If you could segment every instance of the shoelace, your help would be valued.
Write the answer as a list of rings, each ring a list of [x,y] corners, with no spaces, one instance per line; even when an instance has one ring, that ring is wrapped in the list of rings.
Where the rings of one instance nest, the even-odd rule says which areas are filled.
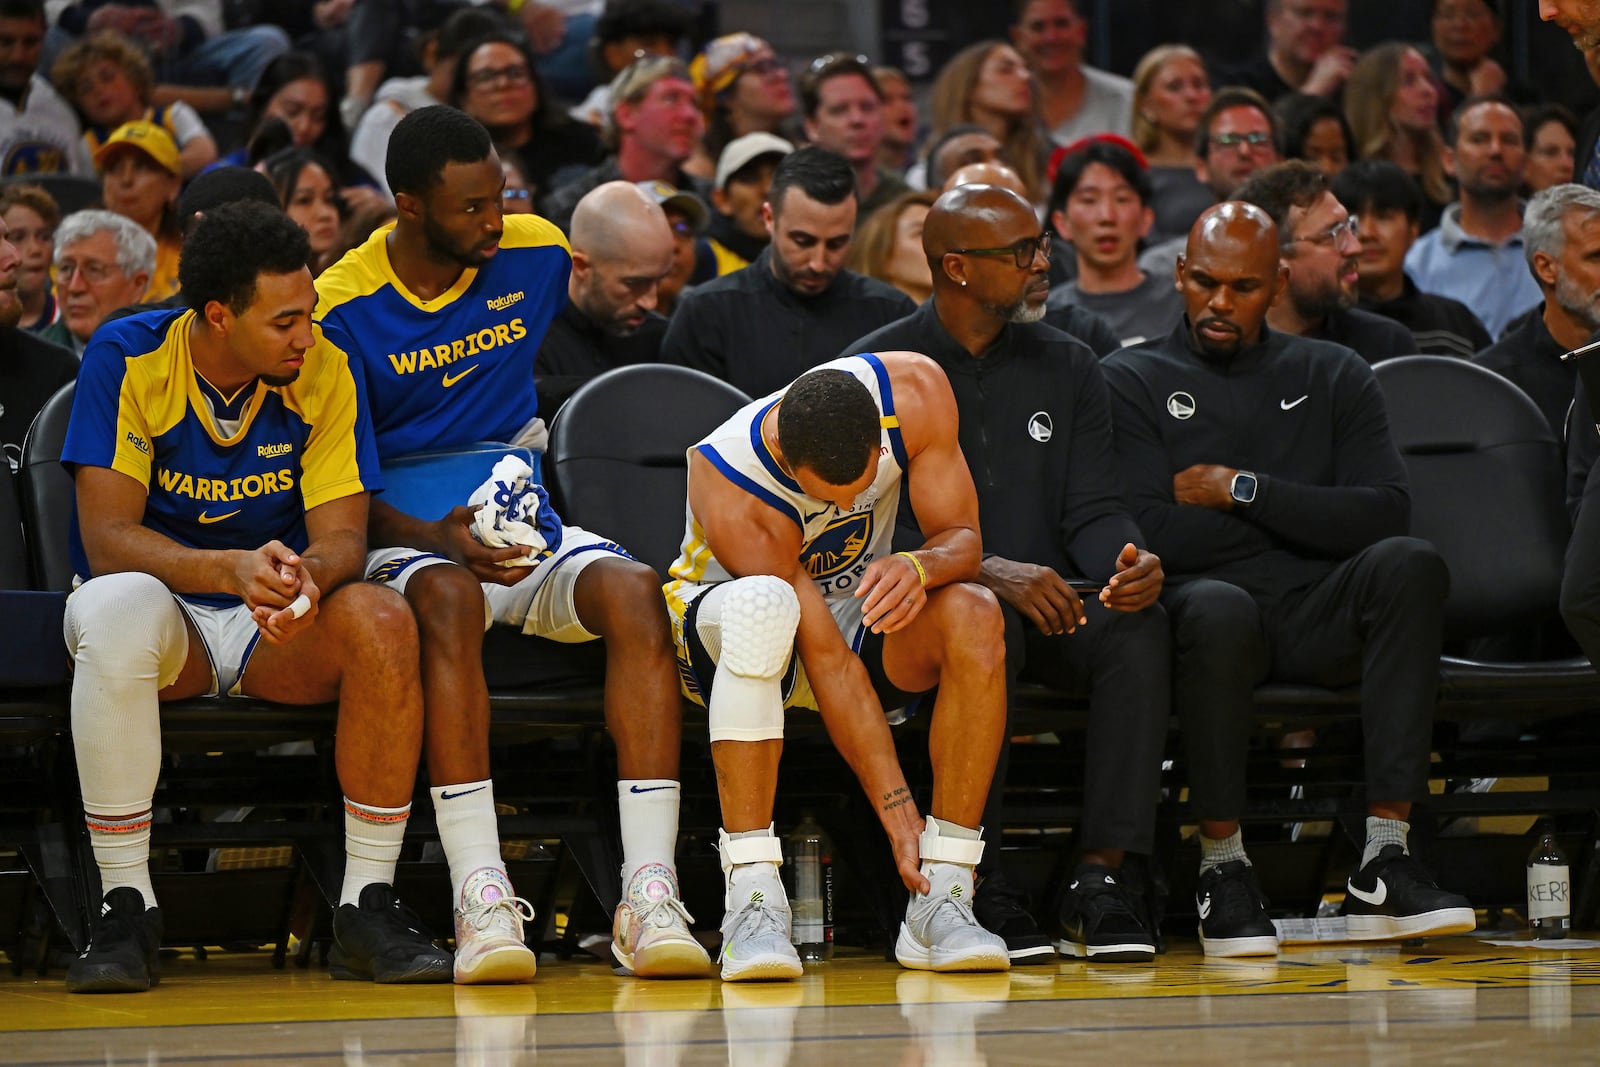
[[[964,926],[981,927],[974,914],[971,903],[965,900],[959,900],[946,893],[936,897],[930,895],[924,903],[923,908],[917,911],[910,917],[910,921],[926,929],[945,908],[952,908],[957,911],[957,923]]]
[[[1253,914],[1258,910],[1264,910],[1267,902],[1260,890],[1247,877],[1242,876],[1235,878],[1223,878],[1218,884],[1213,906],[1222,914],[1233,916]]]
[[[518,896],[504,897],[492,902],[477,904],[465,910],[464,915],[467,922],[480,933],[498,918],[509,923],[512,916],[523,922],[532,922],[535,917],[535,912],[530,902]],[[502,909],[509,912],[510,916],[500,917],[495,914]]]
[[[674,919],[680,920],[685,926],[694,923],[694,918],[676,896],[666,896],[645,907],[635,911],[641,925],[663,928],[675,925]]]
[[[386,913],[391,923],[396,925],[424,940],[432,941],[420,917],[407,905],[400,901],[397,895],[390,894],[387,901]]]
[[[725,945],[737,940],[752,940],[764,933],[780,936],[787,942],[790,934],[788,923],[777,909],[764,903],[748,905],[739,912],[734,924],[732,935],[726,940]]]

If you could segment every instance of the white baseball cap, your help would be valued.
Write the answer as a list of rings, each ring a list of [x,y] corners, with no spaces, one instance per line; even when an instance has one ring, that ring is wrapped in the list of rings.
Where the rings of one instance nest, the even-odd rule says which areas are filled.
[[[785,156],[794,150],[794,146],[786,140],[768,132],[753,132],[734,139],[724,149],[719,158],[714,177],[714,188],[724,189],[734,174],[761,157],[769,155]]]

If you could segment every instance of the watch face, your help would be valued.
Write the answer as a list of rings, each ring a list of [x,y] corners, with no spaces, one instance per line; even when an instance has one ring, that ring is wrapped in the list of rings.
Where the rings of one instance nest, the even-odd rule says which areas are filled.
[[[1233,479],[1230,489],[1230,494],[1236,501],[1247,504],[1253,502],[1257,489],[1257,480],[1254,475],[1246,472],[1239,472]]]

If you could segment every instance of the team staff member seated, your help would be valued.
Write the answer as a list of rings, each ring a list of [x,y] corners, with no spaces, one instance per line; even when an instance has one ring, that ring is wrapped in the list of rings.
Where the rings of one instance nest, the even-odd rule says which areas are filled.
[[[404,593],[419,618],[424,696],[430,723],[426,751],[438,819],[475,827],[468,847],[448,856],[456,898],[458,938],[482,903],[511,897],[498,846],[488,748],[489,702],[482,662],[482,636],[491,619],[558,642],[606,641],[605,718],[618,750],[620,823],[623,843],[622,899],[614,917],[613,953],[622,967],[646,977],[705,975],[711,962],[688,928],[674,869],[679,794],[680,704],[670,628],[656,573],[609,539],[547,517],[557,533],[535,566],[500,566],[527,554],[524,547],[492,549],[475,540],[469,528],[474,512],[462,503],[426,517],[405,514],[379,498],[373,504],[367,575]],[[458,449],[486,439],[542,449],[545,436],[532,374],[535,351],[566,296],[572,254],[559,230],[537,215],[502,215],[504,175],[486,128],[458,109],[434,105],[411,112],[397,124],[389,142],[387,176],[400,216],[319,276],[319,316],[328,335],[348,351],[368,386],[380,459],[426,450]],[[509,952],[522,945],[522,926],[502,910],[481,930]],[[435,732],[434,721],[457,726]]]
[[[1109,400],[1094,351],[1043,323],[1051,244],[1027,202],[1013,191],[989,185],[964,185],[942,195],[929,212],[922,239],[933,276],[933,296],[912,314],[856,342],[851,351],[909,350],[925,353],[943,368],[956,399],[961,449],[977,489],[985,552],[978,581],[998,596],[1006,619],[1008,691],[1019,673],[1056,685],[1091,688],[1081,859],[1063,898],[1061,953],[1097,960],[1150,960],[1156,947],[1121,874],[1124,851],[1151,853],[1162,755],[1169,714],[1170,626],[1158,603],[1163,571],[1128,512],[1115,474]],[[976,916],[1005,939],[1014,963],[1056,955],[998,866],[997,849],[991,849],[977,889]],[[1003,745],[983,822],[998,834],[1009,746]],[[900,516],[910,547],[922,543],[908,506]],[[1092,580],[1104,594],[1075,593],[1068,577]]]
[[[154,983],[163,923],[148,869],[153,800],[161,763],[160,702],[202,695],[254,696],[293,704],[339,703],[336,764],[345,799],[346,862],[331,956],[335,977],[395,982],[449,981],[451,956],[433,946],[395,896],[392,884],[409,811],[423,729],[416,628],[405,601],[389,590],[361,581],[368,500],[378,468],[370,421],[346,356],[315,331],[306,233],[274,207],[244,202],[210,211],[184,245],[179,277],[191,308],[140,313],[103,326],[85,353],[63,453],[77,490],[70,542],[76,574],[87,580],[68,598],[65,633],[75,665],[71,697],[73,738],[88,830],[105,898],[87,950],[67,967],[67,989],[79,993],[143,991]]]
[[[1433,545],[1407,537],[1410,507],[1405,469],[1391,437],[1381,393],[1369,365],[1350,349],[1268,328],[1266,313],[1288,284],[1276,227],[1264,210],[1227,201],[1201,214],[1177,267],[1187,315],[1169,336],[1122,350],[1103,365],[1112,398],[1118,464],[1134,514],[1169,575],[1163,603],[1173,620],[1176,651],[1174,697],[1188,753],[1190,800],[1200,827],[1202,873],[1197,891],[1202,947],[1211,955],[1273,954],[1278,944],[1240,838],[1253,687],[1266,678],[1329,685],[1360,683],[1368,802],[1366,842],[1359,868],[1348,880],[1345,909],[1352,938],[1408,938],[1473,930],[1474,912],[1464,897],[1440,890],[1407,849],[1411,802],[1425,796],[1448,571]]]

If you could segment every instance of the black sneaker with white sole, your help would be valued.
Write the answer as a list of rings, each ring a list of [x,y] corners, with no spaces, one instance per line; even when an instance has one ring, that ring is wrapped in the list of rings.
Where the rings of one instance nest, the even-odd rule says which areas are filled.
[[[1375,859],[1353,874],[1348,881],[1344,906],[1348,936],[1355,940],[1405,939],[1463,933],[1476,929],[1474,910],[1466,897],[1440,889],[1422,865],[1398,844],[1386,845]]]
[[[1056,946],[1061,955],[1107,962],[1142,962],[1152,960],[1155,954],[1154,940],[1146,928],[1140,913],[1121,880],[1121,872],[1102,865],[1087,864],[1080,866],[1063,897],[1060,914],[1061,935]]]
[[[1276,930],[1266,911],[1267,902],[1260,888],[1253,867],[1245,861],[1237,860],[1208,867],[1201,875],[1196,890],[1200,940],[1205,955],[1212,957],[1233,957],[1277,954],[1278,946]]]
[[[333,921],[334,943],[329,956],[331,977],[342,980],[368,980],[383,984],[450,982],[453,978],[453,955],[437,946],[415,913],[399,901],[392,885],[374,882],[362,888],[358,905],[343,904],[336,910]]]
[[[147,908],[140,890],[126,886],[113,889],[105,896],[100,914],[94,923],[89,945],[67,968],[65,980],[68,993],[117,993],[145,991],[159,982],[158,961],[163,929],[162,913],[159,908]]]
[[[1056,957],[1056,950],[1050,939],[1039,927],[1028,907],[1028,897],[1008,882],[1003,873],[997,872],[980,877],[974,895],[973,912],[981,926],[1005,940],[1009,957],[1013,964],[1035,964],[1052,962]]]

